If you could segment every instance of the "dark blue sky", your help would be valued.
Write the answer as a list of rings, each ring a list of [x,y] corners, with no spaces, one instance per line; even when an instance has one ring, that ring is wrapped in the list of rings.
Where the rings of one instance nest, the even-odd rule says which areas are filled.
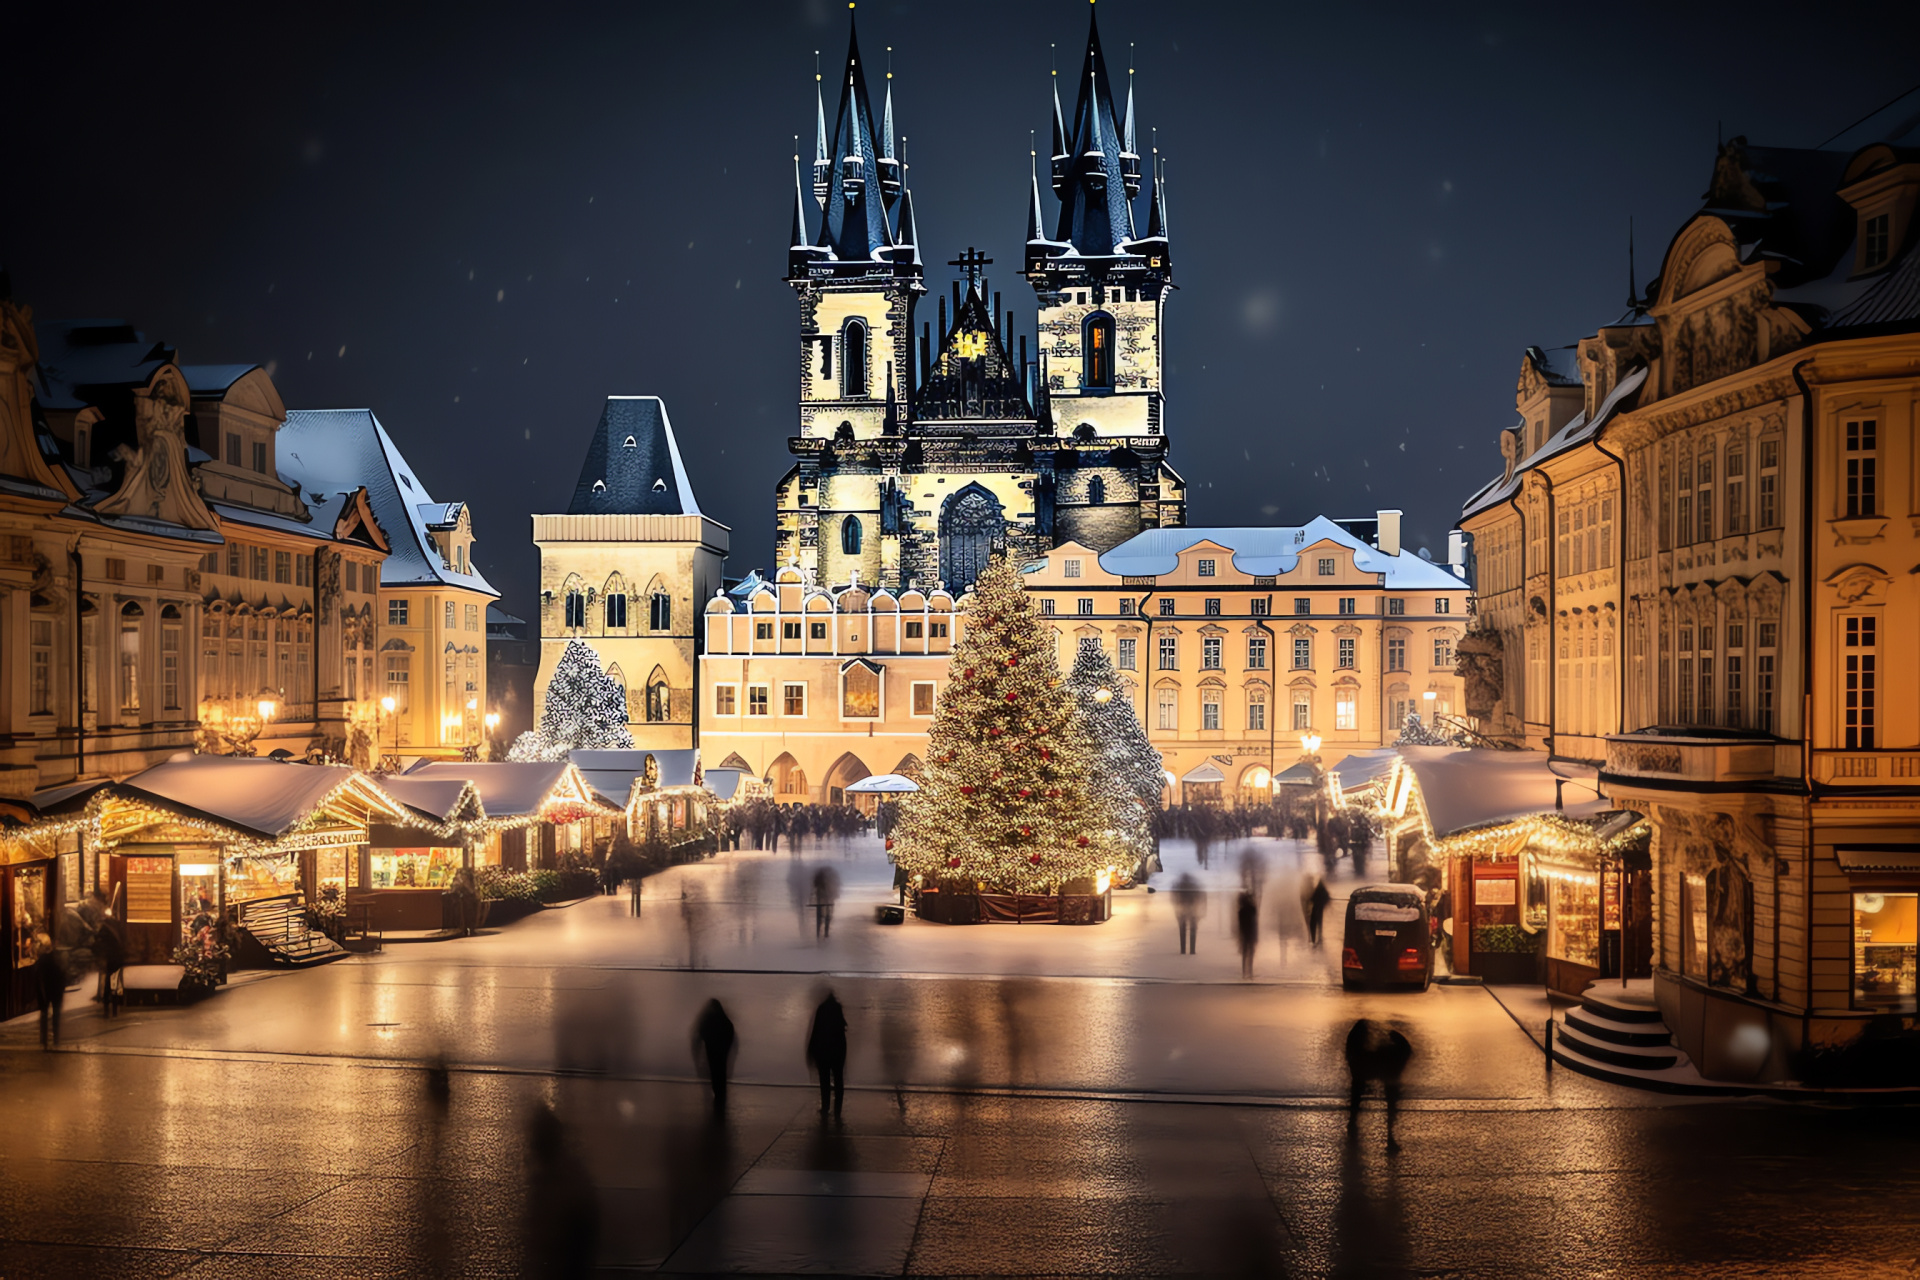
[[[453,20],[388,4],[98,11],[40,0],[4,53],[13,109],[0,249],[19,296],[44,317],[123,315],[194,362],[268,361],[289,407],[373,406],[439,499],[473,503],[480,565],[524,614],[537,570],[528,513],[563,508],[606,393],[666,398],[702,506],[734,529],[730,574],[768,563],[772,491],[795,420],[796,308],[783,278],[795,132],[810,149],[815,48],[832,84],[847,46],[842,2],[473,6]],[[1110,59],[1133,43],[1138,105],[1166,155],[1176,293],[1168,307],[1168,427],[1195,524],[1279,523],[1405,507],[1408,540],[1440,548],[1461,500],[1495,471],[1522,347],[1572,343],[1624,309],[1627,223],[1637,220],[1641,284],[1707,184],[1718,127],[1771,145],[1814,146],[1914,84],[1920,8],[1909,4],[1619,7],[1248,5],[1105,0],[1098,9]],[[1015,274],[1024,227],[1029,129],[1046,144],[1051,43],[1071,74],[1087,32],[1084,3],[980,0],[969,5],[863,3],[860,40],[874,68],[893,45],[896,103],[927,260],[940,264],[971,243],[995,257],[993,280],[1031,332],[1031,294]]]

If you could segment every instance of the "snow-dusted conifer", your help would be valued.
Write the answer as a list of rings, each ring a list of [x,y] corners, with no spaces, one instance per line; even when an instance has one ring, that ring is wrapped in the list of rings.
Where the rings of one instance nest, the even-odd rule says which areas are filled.
[[[624,691],[605,671],[595,651],[582,640],[573,639],[565,646],[547,687],[539,727],[519,735],[508,752],[509,761],[562,760],[574,749],[631,749],[633,745]]]
[[[1081,644],[1066,683],[1078,702],[1094,752],[1096,788],[1104,795],[1114,817],[1115,827],[1139,863],[1153,853],[1152,817],[1165,783],[1162,755],[1150,744],[1134,709],[1127,685],[1098,641],[1088,641]]]

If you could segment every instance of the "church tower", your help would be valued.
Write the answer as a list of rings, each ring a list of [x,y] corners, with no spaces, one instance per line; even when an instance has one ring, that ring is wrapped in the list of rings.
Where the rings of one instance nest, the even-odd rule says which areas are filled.
[[[1036,174],[1030,195],[1025,272],[1037,295],[1039,345],[1058,429],[1062,435],[1150,437],[1164,433],[1162,317],[1172,275],[1158,157],[1144,176],[1138,148],[1131,68],[1115,68],[1103,56],[1096,22],[1091,20],[1070,129],[1062,112],[1058,82],[1054,83],[1050,180],[1059,207],[1049,235]],[[1149,189],[1145,234],[1137,227],[1134,208],[1144,182]],[[1124,116],[1114,109],[1115,80],[1126,75]]]

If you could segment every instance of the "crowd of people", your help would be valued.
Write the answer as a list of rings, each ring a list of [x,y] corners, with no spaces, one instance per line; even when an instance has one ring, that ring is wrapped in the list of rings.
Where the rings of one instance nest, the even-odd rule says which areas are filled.
[[[1356,873],[1365,875],[1367,861],[1377,836],[1374,821],[1364,810],[1349,809],[1317,814],[1312,803],[1284,798],[1268,805],[1246,804],[1230,807],[1207,804],[1182,804],[1161,809],[1155,814],[1154,833],[1158,838],[1181,838],[1193,841],[1197,861],[1203,869],[1208,867],[1214,846],[1264,833],[1277,838],[1314,839],[1320,853],[1329,863],[1341,856],[1351,857]]]
[[[723,815],[721,843],[724,849],[738,850],[744,847],[760,850],[778,851],[784,836],[790,851],[799,851],[808,835],[819,841],[829,836],[847,837],[871,831],[875,820],[851,805],[782,804],[766,799],[757,799],[728,807]]]

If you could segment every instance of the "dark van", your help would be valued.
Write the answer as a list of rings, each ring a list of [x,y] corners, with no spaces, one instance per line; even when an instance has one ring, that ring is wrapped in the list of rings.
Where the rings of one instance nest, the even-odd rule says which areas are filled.
[[[1343,986],[1350,990],[1371,985],[1410,985],[1425,991],[1431,979],[1433,966],[1432,941],[1425,903],[1427,898],[1419,886],[1403,884],[1378,884],[1356,888],[1348,899],[1342,957]]]

